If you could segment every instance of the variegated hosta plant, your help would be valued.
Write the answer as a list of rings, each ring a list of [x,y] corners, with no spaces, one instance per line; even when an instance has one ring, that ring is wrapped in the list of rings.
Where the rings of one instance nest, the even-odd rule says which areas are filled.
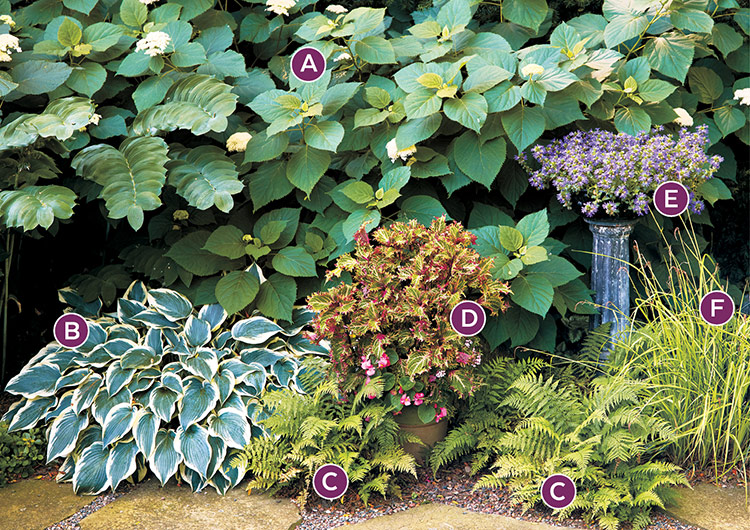
[[[244,469],[230,466],[230,459],[254,436],[265,432],[254,424],[258,399],[265,388],[290,388],[301,391],[299,359],[306,354],[326,353],[325,349],[307,342],[300,333],[313,316],[309,309],[295,308],[291,324],[282,325],[258,315],[228,324],[228,315],[219,304],[208,305],[196,310],[185,296],[168,289],[148,290],[142,282],[134,282],[117,304],[117,312],[88,320],[89,334],[85,343],[73,350],[54,342],[44,347],[8,385],[6,391],[21,396],[2,419],[10,423],[9,431],[29,429],[40,424],[49,426],[47,460],[63,458],[57,481],[72,481],[75,493],[94,494],[116,487],[125,479],[141,480],[149,468],[163,484],[177,474],[197,492],[209,484],[222,494],[242,480]],[[73,291],[61,291],[61,298],[72,304],[79,300]]]

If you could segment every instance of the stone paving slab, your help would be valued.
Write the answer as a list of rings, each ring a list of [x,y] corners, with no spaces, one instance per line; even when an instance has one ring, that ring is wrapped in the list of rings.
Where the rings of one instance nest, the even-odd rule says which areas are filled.
[[[667,512],[675,518],[709,530],[750,530],[750,511],[745,503],[745,489],[740,487],[722,487],[709,484],[699,484],[692,490],[682,487],[679,492],[679,499],[675,505],[667,506]]]
[[[20,480],[0,488],[0,528],[31,530],[41,530],[74,514],[81,508],[95,500],[90,496],[79,496],[74,494],[71,484],[58,484],[52,480]]]
[[[176,530],[288,530],[295,527],[301,519],[296,506],[289,499],[279,499],[257,494],[250,495],[241,487],[231,490],[222,498],[210,487],[199,493],[193,493],[188,486],[179,487],[172,481],[162,488],[157,480],[149,479],[130,493],[116,500],[80,521],[81,530]]]
[[[486,514],[469,511],[458,507],[441,504],[425,504],[397,513],[372,519],[351,525],[340,526],[335,530],[486,530],[574,530],[569,528],[525,521],[492,514]]]

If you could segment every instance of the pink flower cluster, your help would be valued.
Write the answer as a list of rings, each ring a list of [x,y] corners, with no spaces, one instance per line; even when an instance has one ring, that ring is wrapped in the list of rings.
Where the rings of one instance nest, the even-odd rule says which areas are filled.
[[[435,421],[438,422],[443,418],[447,416],[447,411],[446,407],[440,407],[439,411],[436,412]],[[436,409],[438,408],[437,404],[433,405]]]
[[[361,358],[361,368],[365,371],[368,378],[367,382],[369,382],[369,377],[375,375],[376,367],[372,363],[370,359],[364,354]],[[377,368],[380,369],[390,366],[390,360],[387,355],[383,353],[377,362]]]

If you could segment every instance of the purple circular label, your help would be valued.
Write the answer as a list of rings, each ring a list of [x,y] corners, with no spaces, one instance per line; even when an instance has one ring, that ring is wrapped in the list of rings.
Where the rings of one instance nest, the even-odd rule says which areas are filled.
[[[327,500],[335,500],[342,496],[348,490],[349,480],[347,474],[343,468],[334,464],[325,464],[315,471],[313,479],[313,487],[316,493],[321,497]]]
[[[728,294],[720,290],[716,290],[710,292],[703,296],[700,303],[700,314],[704,321],[710,325],[719,326],[723,325],[730,321],[735,311],[735,304]]]
[[[662,215],[668,217],[675,217],[680,215],[687,210],[689,202],[689,193],[686,187],[681,183],[674,181],[668,181],[659,185],[654,193],[653,200],[656,210]]]
[[[318,49],[310,47],[301,47],[293,53],[291,60],[291,70],[293,75],[302,82],[312,82],[321,78],[325,72],[326,66],[326,61],[324,56]]]
[[[548,477],[543,483],[541,487],[541,497],[544,503],[549,507],[553,509],[562,509],[567,507],[575,500],[577,493],[576,487],[573,481],[568,476],[561,474],[556,474]]]
[[[480,304],[472,301],[463,301],[455,305],[450,314],[450,322],[452,327],[459,335],[466,336],[474,336],[481,332],[486,323],[486,316],[484,310]]]
[[[88,337],[89,330],[85,319],[81,316],[75,313],[66,313],[58,318],[55,323],[53,329],[53,334],[56,341],[63,346],[67,348],[76,348],[85,343]]]

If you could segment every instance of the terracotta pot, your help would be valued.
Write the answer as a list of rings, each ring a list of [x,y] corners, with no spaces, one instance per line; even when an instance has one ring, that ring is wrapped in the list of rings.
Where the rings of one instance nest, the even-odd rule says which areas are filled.
[[[426,424],[422,423],[417,414],[417,407],[404,407],[403,413],[394,417],[402,430],[414,434],[426,445],[432,447],[436,443],[445,439],[447,432],[448,423],[447,418],[443,418],[440,422],[432,421]],[[418,463],[422,464],[427,447],[421,446],[415,443],[406,442],[402,445],[406,452],[414,456]]]

